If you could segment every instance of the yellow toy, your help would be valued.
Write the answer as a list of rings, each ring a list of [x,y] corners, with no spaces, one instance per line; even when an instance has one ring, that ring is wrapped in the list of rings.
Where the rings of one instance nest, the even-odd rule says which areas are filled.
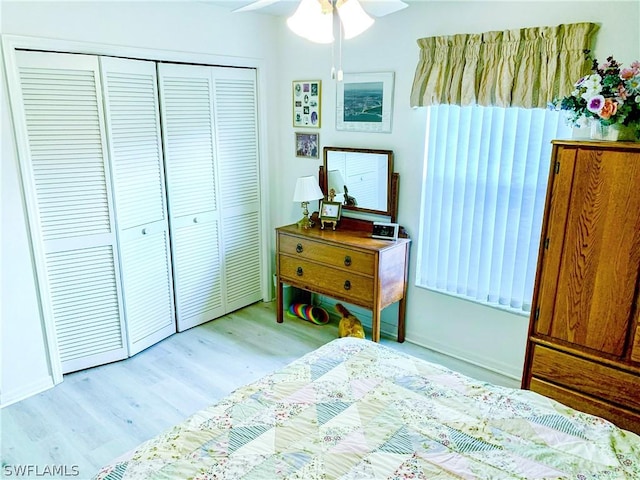
[[[352,337],[366,339],[362,323],[341,304],[337,303],[335,306],[336,311],[342,315],[342,317],[339,322],[338,334],[340,338],[345,337]]]

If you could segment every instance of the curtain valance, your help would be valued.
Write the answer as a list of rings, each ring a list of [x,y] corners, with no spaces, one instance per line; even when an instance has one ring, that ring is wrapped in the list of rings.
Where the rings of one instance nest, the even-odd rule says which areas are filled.
[[[547,27],[539,27],[488,32],[479,34],[462,34],[422,38],[417,41],[420,47],[420,56],[415,75],[411,95],[411,106],[427,106],[440,104],[497,106],[506,107],[545,108],[553,98],[570,94],[573,83],[589,70],[590,62],[585,58],[584,50],[590,49],[592,40],[599,27],[593,23],[578,23]]]

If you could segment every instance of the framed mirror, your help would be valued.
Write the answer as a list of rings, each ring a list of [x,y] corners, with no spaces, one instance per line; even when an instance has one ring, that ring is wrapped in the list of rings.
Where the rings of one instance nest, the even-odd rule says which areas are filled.
[[[321,187],[328,199],[331,192],[335,195],[333,201],[342,203],[343,215],[348,215],[349,211],[360,212],[395,217],[395,206],[392,198],[393,152],[389,150],[362,149],[342,147],[324,147],[324,163],[323,167],[324,173],[320,178]]]

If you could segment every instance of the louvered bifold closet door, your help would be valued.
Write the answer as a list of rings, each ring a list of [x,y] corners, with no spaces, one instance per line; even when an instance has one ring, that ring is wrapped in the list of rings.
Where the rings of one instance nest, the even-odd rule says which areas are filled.
[[[25,192],[35,199],[35,211],[29,211],[37,226],[31,233],[34,242],[42,242],[44,257],[43,275],[39,279],[41,292],[49,292],[48,297],[40,300],[49,305],[43,311],[52,313],[61,365],[64,373],[125,358],[127,353],[123,323],[117,249],[106,148],[98,58],[89,56],[17,51],[16,55],[21,99],[24,108],[14,111],[18,131],[26,133],[27,147],[26,158],[21,158]]]
[[[177,325],[179,332],[225,314],[222,292],[220,221],[220,208],[217,189],[213,104],[213,86],[210,67],[186,65],[159,64],[158,68],[167,190],[169,211]]]
[[[218,164],[222,221],[222,237],[225,306],[227,313],[262,299],[261,290],[262,265],[261,252],[260,190],[256,82],[256,71],[252,69],[226,68],[212,68],[215,88],[214,105],[216,127],[217,163]]]
[[[115,202],[126,325],[130,356],[176,332],[174,312],[168,218],[166,202],[163,159],[155,62],[104,57],[100,59]]]

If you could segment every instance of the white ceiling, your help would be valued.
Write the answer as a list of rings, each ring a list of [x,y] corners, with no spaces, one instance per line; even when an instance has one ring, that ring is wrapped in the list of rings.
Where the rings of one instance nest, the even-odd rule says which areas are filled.
[[[253,13],[265,14],[275,16],[290,16],[295,10],[300,0],[276,0],[274,3],[262,8],[256,10],[252,10]],[[394,4],[397,0],[359,0],[365,10],[373,16],[379,17],[396,10],[397,8]],[[231,10],[236,10],[252,3],[256,0],[200,0],[205,3],[210,4]],[[420,0],[401,0],[407,3],[414,3]],[[237,13],[242,15],[242,12]]]

